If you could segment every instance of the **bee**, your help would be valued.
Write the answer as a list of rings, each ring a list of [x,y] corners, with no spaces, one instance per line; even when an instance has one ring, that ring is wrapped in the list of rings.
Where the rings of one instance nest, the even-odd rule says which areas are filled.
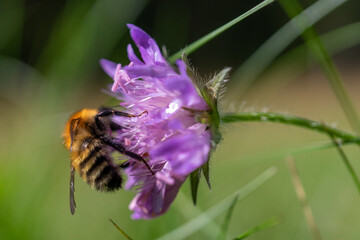
[[[109,108],[103,108],[101,109],[83,109],[73,114],[69,119],[66,124],[63,135],[65,147],[69,150],[70,154],[70,206],[71,214],[75,213],[76,206],[74,194],[75,190],[74,182],[75,178],[75,172],[76,170],[86,183],[87,182],[92,188],[101,191],[114,191],[121,188],[122,178],[120,171],[120,167],[126,167],[126,162],[122,165],[116,165],[111,156],[112,151],[116,151],[138,161],[143,162],[152,174],[154,174],[143,157],[126,149],[122,143],[110,133],[123,127],[112,121],[112,116],[133,117],[140,117],[143,113],[139,115],[134,115]]]

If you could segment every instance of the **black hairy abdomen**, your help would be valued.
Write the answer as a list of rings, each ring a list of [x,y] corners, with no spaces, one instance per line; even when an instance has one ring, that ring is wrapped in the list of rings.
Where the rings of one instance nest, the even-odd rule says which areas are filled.
[[[103,144],[93,147],[92,148],[91,143],[88,147],[89,151],[87,156],[82,160],[79,166],[79,173],[88,184],[97,190],[102,191],[113,191],[118,190],[121,186],[122,182],[122,178],[117,167],[113,163],[112,159],[108,151],[108,147]]]

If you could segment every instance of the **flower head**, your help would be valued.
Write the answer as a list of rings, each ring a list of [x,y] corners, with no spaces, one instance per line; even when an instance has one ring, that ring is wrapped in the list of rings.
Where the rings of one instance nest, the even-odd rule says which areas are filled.
[[[209,104],[198,91],[187,73],[187,68],[183,60],[176,60],[176,70],[166,61],[155,41],[146,33],[134,25],[128,24],[131,36],[141,55],[141,60],[137,57],[131,45],[127,47],[128,56],[130,63],[125,66],[103,59],[99,62],[103,69],[114,81],[111,89],[121,101],[120,105],[126,108],[130,113],[139,116],[132,118],[118,117],[113,119],[123,126],[116,136],[128,150],[143,156],[147,159],[147,163],[155,174],[151,173],[143,163],[133,160],[129,160],[129,166],[124,171],[127,177],[126,189],[137,189],[137,194],[128,207],[133,211],[132,218],[137,219],[149,219],[165,213],[174,199],[180,187],[188,175],[200,167],[208,161],[213,133],[209,128],[208,120],[211,109]]]

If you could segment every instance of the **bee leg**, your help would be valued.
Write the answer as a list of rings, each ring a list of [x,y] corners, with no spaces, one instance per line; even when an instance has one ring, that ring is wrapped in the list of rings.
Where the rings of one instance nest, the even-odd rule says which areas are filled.
[[[73,215],[75,213],[76,205],[74,194],[75,190],[74,182],[75,180],[75,169],[71,164],[71,168],[70,185],[70,206],[71,214]]]
[[[140,161],[144,163],[149,170],[153,175],[155,174],[151,169],[150,167],[143,157],[137,154],[130,151],[127,151],[124,146],[120,143],[114,138],[110,136],[100,136],[101,140],[105,142],[105,143],[113,148],[118,151],[118,152],[128,156],[138,161]]]
[[[120,116],[129,117],[133,117],[129,114],[124,112],[117,111],[113,109],[107,108],[103,108],[95,117],[95,122],[97,126],[100,130],[104,130],[106,128],[100,119],[100,118],[104,118],[115,115]]]
[[[104,126],[102,122],[100,120],[101,117],[106,117],[113,116],[113,115],[126,117],[130,118],[135,117],[139,117],[144,114],[149,112],[145,111],[141,113],[142,114],[136,115],[130,114],[125,112],[119,111],[113,109],[107,108],[103,108],[95,117],[95,122],[98,128],[102,130],[104,130]]]
[[[119,167],[124,169],[130,166],[130,162],[129,161],[125,161],[127,162],[122,163]]]
[[[125,128],[120,125],[114,122],[111,122],[110,125],[110,129],[113,131],[119,130]]]

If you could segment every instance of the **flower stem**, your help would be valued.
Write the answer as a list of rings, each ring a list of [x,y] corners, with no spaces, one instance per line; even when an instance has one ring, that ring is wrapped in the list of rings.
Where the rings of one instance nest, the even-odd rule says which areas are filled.
[[[351,133],[346,132],[333,127],[331,127],[323,123],[287,114],[272,113],[258,112],[245,112],[241,113],[231,113],[225,114],[221,116],[221,122],[226,123],[251,121],[274,122],[277,122],[290,125],[293,125],[317,131],[328,135],[329,133],[335,137],[339,138],[343,141],[352,141],[356,142],[360,145],[360,137]]]
[[[231,21],[211,32],[199,39],[189,45],[183,49],[172,55],[169,59],[170,62],[173,63],[178,59],[181,58],[182,54],[184,54],[188,55],[196,50],[203,45],[219,35],[242,20],[256,12],[274,1],[275,0],[264,0],[264,1],[257,5],[253,8],[241,15]]]

